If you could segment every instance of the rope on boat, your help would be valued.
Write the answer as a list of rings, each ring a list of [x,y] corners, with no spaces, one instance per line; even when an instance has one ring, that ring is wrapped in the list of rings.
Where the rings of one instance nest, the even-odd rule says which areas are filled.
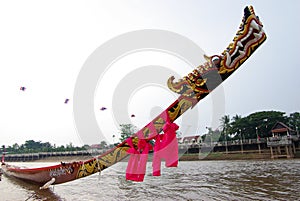
[[[32,194],[32,195],[28,197],[25,201],[27,201],[35,195],[35,193]]]
[[[97,163],[97,167],[99,172],[98,179],[98,183],[100,181],[101,171],[101,169],[98,157],[96,159]]]
[[[51,180],[50,180],[41,187],[38,189],[45,189],[49,188],[49,186],[55,182],[55,178],[53,178],[55,177],[51,178]]]

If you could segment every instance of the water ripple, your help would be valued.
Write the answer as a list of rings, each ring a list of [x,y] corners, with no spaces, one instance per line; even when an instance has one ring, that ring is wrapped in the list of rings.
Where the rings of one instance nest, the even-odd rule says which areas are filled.
[[[147,164],[147,172],[144,182],[140,183],[130,181],[126,181],[125,176],[126,163],[119,163],[112,167],[102,172],[100,178],[98,174],[68,183],[55,186],[54,188],[47,191],[39,191],[36,187],[4,177],[1,182],[0,195],[3,195],[0,200],[49,200],[84,201],[103,200],[107,201],[124,200],[149,200],[154,201],[159,200],[171,200],[206,201],[241,200],[245,201],[256,200],[268,201],[273,200],[299,200],[300,172],[300,160],[272,160],[250,161],[200,161],[180,162],[178,168],[162,168],[162,176],[158,177],[151,176],[151,163]]]

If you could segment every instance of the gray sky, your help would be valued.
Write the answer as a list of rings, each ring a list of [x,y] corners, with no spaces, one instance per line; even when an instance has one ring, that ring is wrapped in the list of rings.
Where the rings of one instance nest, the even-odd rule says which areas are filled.
[[[171,31],[189,38],[202,48],[207,55],[220,54],[232,40],[237,30],[243,15],[243,10],[246,5],[253,5],[256,13],[260,17],[267,35],[267,40],[243,65],[238,71],[225,82],[219,90],[225,99],[224,105],[224,114],[245,116],[251,113],[264,110],[284,111],[288,114],[299,110],[300,103],[299,86],[300,62],[298,58],[300,43],[299,19],[300,2],[296,0],[292,1],[242,1],[238,0],[222,1],[204,1],[200,0],[176,1],[167,0],[163,1],[128,0],[111,1],[0,1],[0,71],[1,102],[0,107],[0,131],[1,135],[0,144],[11,145],[16,142],[20,144],[30,139],[58,145],[64,145],[71,142],[76,145],[82,145],[85,141],[83,136],[77,133],[73,117],[72,98],[77,77],[84,63],[94,50],[107,41],[119,35],[132,31],[144,29],[158,29]],[[140,128],[151,120],[151,108],[168,106],[177,96],[161,88],[145,88],[132,94],[131,100],[128,104],[129,112],[137,115],[131,122]],[[104,84],[123,67],[123,74],[130,65],[141,66],[146,65],[179,66],[185,64],[178,59],[163,53],[145,52],[125,57],[113,66],[111,74],[107,74],[108,78],[103,77]],[[112,97],[99,85],[95,94],[95,114],[99,125],[103,130],[106,140],[112,142],[111,136],[117,132],[117,126],[113,119],[111,107]],[[215,109],[210,96],[196,107],[200,112],[201,125],[194,129],[198,133],[202,134],[207,126],[217,126],[211,123],[211,114]],[[188,135],[193,135],[189,129],[194,125],[181,125],[181,130]],[[143,94],[149,93],[158,98],[148,101]],[[108,107],[106,111],[98,111],[101,106]],[[27,88],[24,92],[19,90],[22,85]],[[66,98],[70,99],[69,104],[63,104]],[[152,58],[147,60],[148,56]]]

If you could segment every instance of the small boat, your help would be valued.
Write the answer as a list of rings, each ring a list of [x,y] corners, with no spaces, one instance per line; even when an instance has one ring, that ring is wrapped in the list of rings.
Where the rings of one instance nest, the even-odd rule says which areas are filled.
[[[128,155],[126,151],[130,148],[124,143],[121,143],[120,145],[99,156],[93,158],[85,161],[65,162],[60,162],[59,164],[51,166],[33,168],[23,167],[8,164],[4,161],[5,155],[2,156],[2,161],[1,168],[5,175],[27,181],[31,183],[37,184],[41,186],[40,188],[43,189],[48,188],[50,185],[59,184],[75,180],[101,171],[125,158]]]
[[[64,166],[60,164],[52,166],[37,168],[32,168],[22,167],[11,165],[4,163],[3,162],[1,166],[6,176],[11,176],[34,183],[41,185],[43,185],[51,181],[51,184],[56,184],[63,183],[69,181],[74,180],[76,177],[75,173],[79,170],[79,164],[75,163],[71,165]],[[54,177],[54,182],[53,180]]]
[[[180,94],[179,98],[173,102],[170,106],[143,128],[131,137],[133,138],[149,140],[152,136],[154,128],[157,134],[161,132],[163,127],[166,122],[166,115],[172,123],[185,112],[194,106],[225,80],[243,64],[266,39],[266,35],[263,29],[263,25],[259,19],[255,14],[252,6],[247,6],[244,10],[244,14],[242,22],[236,35],[233,40],[221,55],[205,56],[206,62],[196,68],[186,76],[174,83],[174,77],[169,78],[167,84],[171,91]],[[62,163],[51,166],[35,168],[25,168],[7,164],[2,156],[2,163],[1,167],[5,175],[16,177],[20,179],[39,184],[43,189],[55,184],[59,184],[75,180],[101,171],[124,159],[128,155],[127,151],[130,147],[125,140],[114,148],[103,154],[86,161],[79,161],[68,163]],[[134,146],[137,146],[137,140],[134,140]]]

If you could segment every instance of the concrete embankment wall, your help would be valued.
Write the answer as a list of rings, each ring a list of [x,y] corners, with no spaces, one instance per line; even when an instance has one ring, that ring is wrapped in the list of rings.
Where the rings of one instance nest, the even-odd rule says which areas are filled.
[[[244,144],[242,147],[240,144],[227,146],[216,146],[212,147],[206,146],[198,147],[200,146],[193,146],[179,145],[179,152],[180,160],[184,161],[187,160],[240,160],[263,159],[271,159],[271,154],[270,149],[266,143],[261,143],[259,147],[258,144]],[[72,161],[82,161],[87,160],[95,156],[100,155],[108,150],[99,150],[97,151],[84,151],[62,152],[49,152],[26,154],[11,154],[5,156],[5,161],[15,161],[13,162],[22,161],[63,161],[67,162]],[[299,144],[296,149],[296,153],[294,154],[294,158],[300,158],[300,149]],[[149,157],[151,159],[151,153]]]

